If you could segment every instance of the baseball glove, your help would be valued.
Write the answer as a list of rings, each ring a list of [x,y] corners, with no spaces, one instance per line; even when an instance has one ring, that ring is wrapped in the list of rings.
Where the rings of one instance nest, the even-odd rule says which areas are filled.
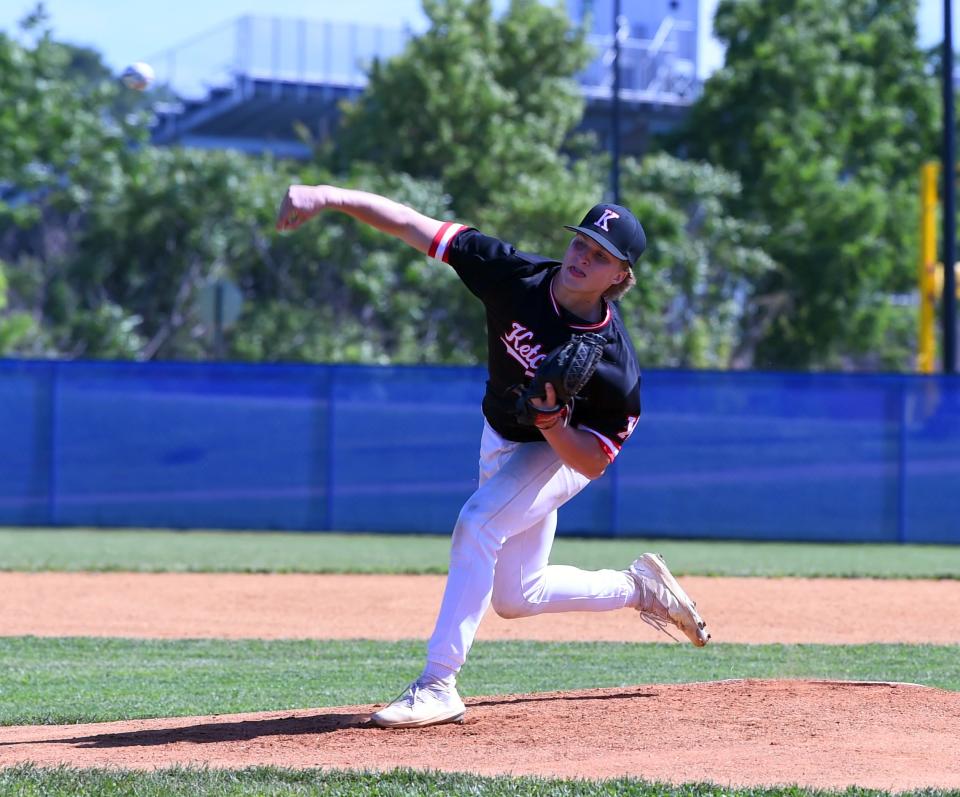
[[[574,400],[596,370],[603,352],[604,338],[599,334],[587,333],[580,335],[573,335],[570,340],[550,352],[540,364],[531,382],[519,392],[516,407],[517,420],[520,424],[549,429],[561,422],[566,425],[572,412]],[[539,409],[530,402],[532,398],[546,399],[545,385],[549,381],[556,391],[557,406],[547,409]]]

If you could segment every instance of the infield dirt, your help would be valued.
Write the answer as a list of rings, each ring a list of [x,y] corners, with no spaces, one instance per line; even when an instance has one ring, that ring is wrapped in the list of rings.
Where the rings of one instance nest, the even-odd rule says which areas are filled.
[[[301,638],[428,639],[443,594],[444,576],[267,574],[0,573],[0,594],[4,595],[4,610],[0,614],[0,635],[153,637],[158,638]],[[688,577],[680,579],[707,621],[715,642],[864,644],[873,642],[951,644],[960,643],[960,580],[777,579]],[[664,641],[665,637],[638,620],[635,611],[554,614],[506,621],[489,611],[482,624],[477,639],[519,639],[561,641]]]
[[[896,791],[927,787],[960,788],[960,760],[955,739],[960,720],[960,694],[910,684],[736,680],[467,699],[467,723],[410,731],[382,731],[369,725],[370,705],[242,715],[167,718],[83,725],[0,728],[0,767],[27,761],[48,765],[154,768],[175,764],[388,769],[399,766],[480,773],[598,778],[628,776],[679,783],[703,780],[742,787],[792,783],[823,789],[852,785]],[[271,575],[1,573],[0,592],[6,596],[0,634],[254,638],[427,638],[442,591],[443,577]],[[683,578],[718,642],[844,643],[889,642],[956,644],[960,639],[960,582],[847,580]],[[630,611],[557,615],[508,622],[489,614],[481,628],[480,639],[663,641]]]

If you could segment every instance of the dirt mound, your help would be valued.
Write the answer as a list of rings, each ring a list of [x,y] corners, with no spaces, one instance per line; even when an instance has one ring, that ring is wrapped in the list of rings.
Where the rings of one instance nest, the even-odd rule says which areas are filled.
[[[368,723],[371,705],[286,712],[146,720],[80,725],[0,728],[0,766],[30,761],[43,765],[155,768],[176,764],[231,767],[258,766],[389,769],[400,767],[498,774],[596,778],[627,776],[675,783],[709,781],[732,786],[759,786],[794,783],[809,787],[840,788],[850,785],[896,791],[926,787],[960,788],[960,757],[949,754],[960,722],[960,694],[908,684],[820,681],[737,680],[694,684],[658,685],[466,699],[468,712],[465,724],[404,731],[379,730]]]

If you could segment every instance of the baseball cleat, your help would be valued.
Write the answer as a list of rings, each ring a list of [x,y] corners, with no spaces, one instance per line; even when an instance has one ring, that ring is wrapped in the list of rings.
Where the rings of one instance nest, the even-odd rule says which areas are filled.
[[[371,716],[371,720],[375,725],[385,728],[416,728],[447,723],[462,722],[465,712],[465,707],[454,686],[447,689],[437,686],[425,685],[414,680],[399,697]]]
[[[696,610],[696,605],[680,586],[659,554],[645,553],[633,562],[627,572],[634,579],[641,593],[638,610],[645,622],[672,637],[665,627],[670,623],[679,628],[695,646],[703,647],[711,637],[706,630],[706,625]]]

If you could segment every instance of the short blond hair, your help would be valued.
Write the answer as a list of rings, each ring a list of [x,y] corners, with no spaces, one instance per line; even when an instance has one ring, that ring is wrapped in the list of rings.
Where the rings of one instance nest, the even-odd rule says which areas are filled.
[[[619,301],[636,283],[636,279],[633,271],[626,261],[622,261],[627,275],[626,278],[611,286],[603,293],[603,297],[607,300],[612,301]]]

